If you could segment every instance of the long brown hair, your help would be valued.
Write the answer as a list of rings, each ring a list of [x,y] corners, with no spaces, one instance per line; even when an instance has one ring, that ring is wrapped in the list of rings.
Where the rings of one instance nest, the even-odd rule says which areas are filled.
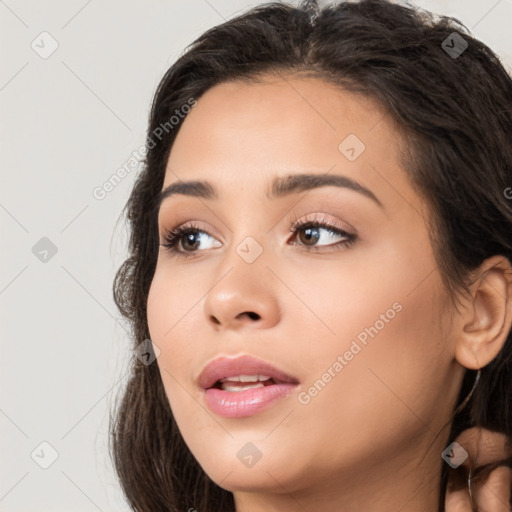
[[[207,31],[190,45],[166,73],[156,91],[149,119],[146,159],[124,210],[130,227],[129,256],[115,275],[114,298],[119,310],[131,325],[133,349],[149,337],[146,303],[157,260],[158,240],[156,199],[162,187],[168,155],[185,115],[175,116],[217,83],[233,80],[256,81],[262,74],[302,73],[321,78],[346,90],[362,92],[380,101],[397,122],[407,149],[402,159],[414,188],[428,200],[435,220],[430,227],[432,245],[444,281],[454,301],[458,293],[466,291],[468,272],[478,267],[488,257],[499,253],[512,261],[512,204],[505,191],[512,185],[512,81],[496,55],[455,20],[381,0],[364,0],[319,8],[315,1],[303,1],[298,7],[275,2],[263,5]],[[134,356],[129,381],[111,419],[111,451],[120,482],[131,508],[140,512],[172,511],[225,512],[234,511],[233,495],[210,480],[186,446],[173,417],[156,363],[147,365]],[[505,346],[494,360],[482,369],[481,379],[467,407],[453,419],[450,436],[451,441],[465,428],[476,425],[511,435],[512,420],[512,338],[509,333]],[[461,387],[459,402],[468,394],[476,372],[467,370]],[[447,474],[443,466],[441,495],[445,494]],[[454,32],[464,41],[453,42]]]

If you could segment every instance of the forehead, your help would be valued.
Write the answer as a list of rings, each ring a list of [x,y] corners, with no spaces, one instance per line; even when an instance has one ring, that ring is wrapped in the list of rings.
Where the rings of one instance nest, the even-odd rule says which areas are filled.
[[[220,190],[232,186],[238,190],[247,189],[267,193],[269,183],[276,177],[302,172],[332,173],[347,176],[370,188],[378,189],[391,201],[401,197],[410,202],[415,199],[400,161],[401,141],[392,118],[376,100],[363,95],[350,92],[318,78],[284,75],[279,77],[272,76],[261,78],[259,82],[233,81],[219,84],[209,89],[199,98],[181,126],[170,153],[163,188],[179,180],[206,180],[219,184]]]
[[[184,121],[176,139],[170,156],[174,162],[180,159],[182,152],[187,152],[187,159],[190,165],[196,156],[200,160],[203,154],[192,149],[198,148],[212,156],[219,156],[229,146],[232,152],[223,155],[231,160],[243,154],[247,160],[260,162],[264,157],[288,154],[290,159],[299,159],[304,156],[321,158],[322,152],[327,160],[339,156],[339,145],[351,134],[353,142],[359,140],[358,150],[372,142],[375,150],[375,141],[387,138],[388,153],[392,153],[397,145],[397,137],[389,117],[377,101],[363,95],[351,93],[317,78],[285,75],[281,77],[263,77],[257,82],[234,81],[219,84],[206,91]],[[371,135],[378,124],[381,128]],[[235,146],[239,151],[233,152]]]

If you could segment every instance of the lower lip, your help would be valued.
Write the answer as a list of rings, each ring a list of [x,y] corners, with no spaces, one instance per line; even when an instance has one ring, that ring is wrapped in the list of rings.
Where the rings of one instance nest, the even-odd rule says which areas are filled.
[[[205,401],[210,410],[217,415],[229,418],[239,418],[251,416],[265,410],[275,403],[279,400],[287,396],[296,388],[297,384],[286,384],[282,383],[268,386],[239,391],[232,392],[214,388],[207,389],[205,392]]]

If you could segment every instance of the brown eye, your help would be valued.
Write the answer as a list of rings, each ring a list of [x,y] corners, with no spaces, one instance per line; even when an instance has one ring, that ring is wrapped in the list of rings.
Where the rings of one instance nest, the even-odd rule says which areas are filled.
[[[320,238],[319,229],[316,227],[308,227],[304,229],[298,230],[298,237],[303,244],[308,246],[312,246],[316,244],[316,243]]]
[[[181,234],[179,242],[182,248],[186,251],[192,251],[197,249],[200,243],[200,237],[198,236],[196,231],[192,231]]]
[[[323,247],[343,246],[347,246],[353,243],[357,236],[349,233],[344,230],[322,222],[307,222],[292,227],[291,231],[295,234],[298,241],[298,245],[309,247],[315,250],[319,250]]]
[[[202,251],[204,249],[215,247],[219,247],[221,244],[210,234],[191,223],[190,224],[178,227],[168,232],[164,236],[164,243],[160,244],[173,254],[192,255]],[[200,248],[201,242],[204,247]],[[208,239],[212,240],[208,243]]]

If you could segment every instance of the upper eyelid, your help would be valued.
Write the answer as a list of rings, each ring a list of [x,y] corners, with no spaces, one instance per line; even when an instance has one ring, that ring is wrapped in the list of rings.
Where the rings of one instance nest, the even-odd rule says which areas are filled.
[[[315,225],[319,225],[325,229],[330,228],[334,230],[342,231],[348,233],[352,235],[356,235],[357,233],[355,229],[352,226],[345,222],[330,219],[323,214],[316,214],[320,215],[311,219],[307,217],[305,218],[298,217],[292,224],[291,228],[298,227],[305,225],[311,224]]]
[[[334,220],[330,219],[326,213],[315,212],[302,216],[292,215],[291,223],[291,227],[308,223],[317,224],[326,224],[334,228],[356,235],[359,233],[357,231],[352,225],[346,221]],[[158,219],[157,224],[159,231],[163,231],[166,235],[170,231],[178,229],[185,229],[190,224],[194,224],[194,229],[204,231],[210,235],[215,233],[216,229],[204,228],[195,226],[204,222],[200,221],[192,220],[180,223],[171,228],[165,228],[166,221],[161,221]],[[279,222],[278,222],[269,230],[267,232],[272,230]],[[233,231],[228,228],[231,233]]]
[[[201,222],[193,220],[194,221],[188,221],[178,224],[174,227],[170,228],[163,226],[158,230],[162,232],[163,236],[166,236],[174,231],[178,231],[188,230],[201,232],[217,238],[217,235],[215,235],[215,230],[208,227],[203,227]]]

